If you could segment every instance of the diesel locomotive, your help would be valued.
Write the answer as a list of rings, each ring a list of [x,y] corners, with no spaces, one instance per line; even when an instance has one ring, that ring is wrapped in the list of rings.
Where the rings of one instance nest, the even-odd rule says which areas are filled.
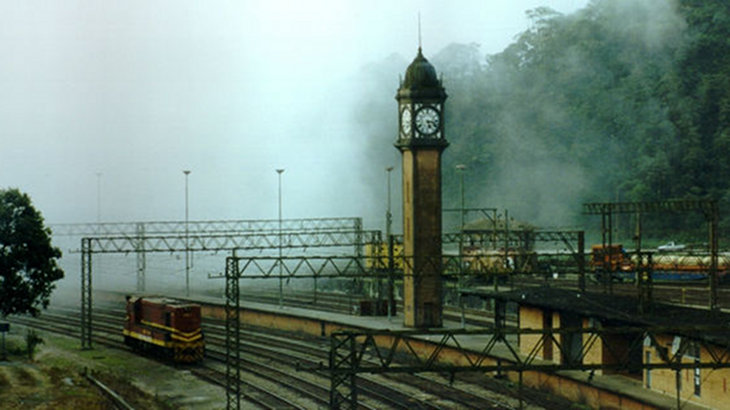
[[[203,359],[205,346],[203,334],[201,330],[201,312],[200,305],[159,297],[139,297],[127,296],[126,315],[123,333],[125,343],[136,350],[179,363],[190,363],[197,362]]]

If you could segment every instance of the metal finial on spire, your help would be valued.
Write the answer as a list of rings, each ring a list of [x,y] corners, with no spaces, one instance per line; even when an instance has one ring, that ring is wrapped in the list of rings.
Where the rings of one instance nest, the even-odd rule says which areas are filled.
[[[420,10],[418,13],[418,40],[419,52],[420,52],[422,47],[421,30],[421,19]]]

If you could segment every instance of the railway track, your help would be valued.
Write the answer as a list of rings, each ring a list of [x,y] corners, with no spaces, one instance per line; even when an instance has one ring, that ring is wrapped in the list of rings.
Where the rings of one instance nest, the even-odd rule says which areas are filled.
[[[286,334],[277,334],[269,330],[262,332],[246,329],[241,332],[242,350],[239,366],[242,370],[241,381],[242,403],[260,408],[327,408],[329,392],[329,374],[324,371],[295,372],[296,367],[315,369],[328,361],[329,339],[297,340]],[[357,380],[359,402],[362,409],[395,408],[445,409],[450,408],[515,408],[519,405],[515,395],[520,394],[525,398],[532,396],[528,389],[516,392],[488,377],[477,377],[471,374],[459,375],[451,380],[440,375],[413,375],[389,374],[385,375],[360,375]],[[206,360],[199,366],[186,366],[185,369],[202,379],[225,388],[224,322],[206,319],[204,326],[207,342]],[[113,309],[94,307],[94,342],[122,349],[128,349],[122,342],[120,331],[125,313],[121,308]],[[42,322],[31,318],[12,318],[16,322],[51,332],[78,337],[79,310],[74,308],[66,310],[55,310],[44,313]],[[345,295],[319,294],[318,299],[337,311],[350,313],[353,299]],[[319,309],[319,304],[312,304],[311,294],[286,294],[285,305]],[[489,312],[472,309],[467,311],[467,317],[479,316],[475,323],[490,322]],[[264,303],[278,303],[278,295],[258,293],[257,301]],[[615,283],[614,288],[615,293],[636,291],[631,283]],[[685,286],[685,292],[705,290],[700,285]],[[544,397],[535,394],[530,400],[534,403],[542,403]],[[676,286],[658,285],[655,289],[678,290]],[[542,408],[562,408],[562,404],[544,404]],[[459,318],[460,312],[452,307],[449,313],[455,318]],[[244,294],[241,299],[252,300],[254,295]]]
[[[383,408],[383,404],[393,408],[421,408],[425,409],[446,408],[512,408],[513,406],[505,402],[481,396],[446,385],[447,381],[411,375],[396,375],[387,377],[377,376],[360,376],[357,381],[360,402],[373,408]],[[296,366],[315,369],[328,361],[329,347],[327,339],[293,341],[289,335],[275,335],[264,333],[244,331],[242,335],[242,349],[246,355],[278,363],[286,371],[291,372]],[[329,375],[324,371],[315,371],[311,378],[321,385],[319,394],[326,397],[329,393]],[[222,334],[223,322],[212,323],[207,320],[206,331],[209,342],[212,337],[222,337],[218,342],[223,343]],[[443,403],[439,406],[435,406],[431,403]],[[250,365],[251,361],[247,361],[243,366]]]
[[[244,393],[242,397],[244,404],[253,405],[266,409],[279,409],[283,408],[300,409],[309,408],[273,392],[272,385],[276,383],[260,367],[256,369],[250,369],[248,373],[264,379],[269,379],[269,383],[264,383],[260,380],[249,380],[245,377],[241,381],[241,388]],[[43,313],[43,319],[28,317],[13,317],[12,322],[44,331],[71,337],[79,337],[78,327],[79,319],[79,312],[74,309],[61,309],[57,308]],[[94,342],[110,347],[123,350],[130,350],[123,342],[120,330],[123,324],[124,311],[120,309],[114,310],[101,308],[94,313],[94,331],[93,336]],[[177,368],[188,371],[206,381],[225,388],[225,371],[221,353],[214,353],[208,356],[211,360],[197,366],[177,366]],[[160,365],[169,366],[174,365],[160,361]],[[321,405],[327,401],[319,400]]]
[[[295,340],[289,335],[277,335],[246,330],[240,334],[243,342],[240,367],[244,369],[241,379],[242,403],[262,408],[327,408],[329,391],[329,375],[325,372],[295,372],[296,365],[315,368],[328,359],[328,340]],[[493,408],[508,409],[517,407],[517,399],[508,394],[502,397],[490,392],[485,396],[485,389],[476,382],[457,382],[460,387],[450,386],[447,379],[439,376],[390,375],[361,377],[357,380],[361,409],[389,408],[399,409],[411,408],[434,409],[459,408]],[[205,327],[208,354],[202,366],[186,366],[182,368],[211,383],[223,386],[226,377],[223,360],[223,323],[207,320]],[[78,310],[55,310],[44,313],[43,320],[22,317],[14,319],[17,323],[47,331],[78,338]],[[123,310],[117,309],[96,308],[94,314],[94,342],[122,349],[128,349],[122,342],[119,330],[122,326]]]

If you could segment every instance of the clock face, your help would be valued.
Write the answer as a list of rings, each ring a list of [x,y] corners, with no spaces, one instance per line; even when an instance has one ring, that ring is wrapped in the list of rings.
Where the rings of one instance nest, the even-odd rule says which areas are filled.
[[[401,116],[401,127],[403,131],[403,133],[407,135],[411,132],[411,128],[412,118],[410,109],[407,107],[402,111]]]
[[[440,120],[439,113],[434,108],[430,107],[426,107],[419,110],[416,115],[415,121],[416,127],[419,132],[423,134],[429,135],[434,133],[439,130]]]

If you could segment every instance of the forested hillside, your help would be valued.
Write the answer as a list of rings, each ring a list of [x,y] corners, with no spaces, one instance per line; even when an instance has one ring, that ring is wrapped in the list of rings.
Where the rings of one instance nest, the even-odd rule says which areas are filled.
[[[466,164],[467,206],[495,206],[509,209],[514,216],[545,226],[577,224],[583,201],[645,201],[665,199],[714,198],[722,200],[723,228],[730,226],[730,81],[730,3],[723,0],[596,0],[572,15],[562,15],[546,8],[528,11],[533,25],[500,54],[484,56],[477,45],[455,44],[427,56],[442,75],[448,93],[446,130],[451,145],[444,155],[444,205],[458,206],[459,180],[453,166]],[[671,216],[666,227],[681,218]],[[396,110],[383,102],[384,106],[396,116]],[[393,139],[395,126],[385,135]]]

